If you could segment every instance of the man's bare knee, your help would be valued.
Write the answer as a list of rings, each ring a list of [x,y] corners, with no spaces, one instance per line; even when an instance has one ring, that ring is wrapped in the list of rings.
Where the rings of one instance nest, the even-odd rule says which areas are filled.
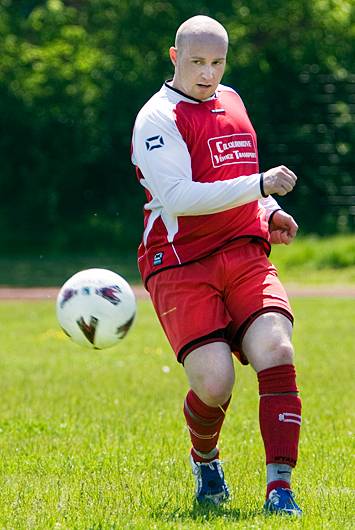
[[[278,313],[267,313],[257,318],[247,331],[244,337],[242,346],[244,352],[250,363],[257,372],[275,366],[286,364],[293,364],[293,347],[291,342],[292,330],[292,325],[288,318]]]
[[[275,352],[275,357],[278,362],[278,364],[292,364],[293,362],[293,358],[294,352],[292,344],[289,341],[288,343],[284,343],[279,345],[276,349]]]
[[[274,366],[282,365],[287,364],[293,364],[293,357],[294,351],[291,342],[284,342],[279,344],[275,344],[270,347],[270,352],[268,353],[266,361],[268,365],[267,368]]]
[[[225,378],[221,378],[219,373],[219,379],[215,378],[213,373],[199,381],[195,388],[192,388],[202,401],[208,405],[212,407],[216,407],[224,404],[228,400],[231,395],[234,383],[234,377],[232,378],[230,374]]]
[[[216,407],[225,403],[231,395],[235,379],[233,362],[230,350],[227,344],[223,343],[213,343],[198,348],[189,354],[185,360],[184,367],[192,389],[204,403],[212,407]]]

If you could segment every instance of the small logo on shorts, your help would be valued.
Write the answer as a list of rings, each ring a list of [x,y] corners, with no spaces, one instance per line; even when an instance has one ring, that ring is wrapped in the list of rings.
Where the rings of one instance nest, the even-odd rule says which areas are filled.
[[[162,252],[157,252],[154,256],[153,260],[153,264],[154,266],[161,265],[163,261],[163,257],[164,253]]]

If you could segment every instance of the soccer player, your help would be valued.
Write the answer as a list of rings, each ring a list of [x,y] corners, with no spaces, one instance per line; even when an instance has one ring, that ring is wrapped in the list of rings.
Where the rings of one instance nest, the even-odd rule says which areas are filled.
[[[147,197],[144,209],[144,232],[138,255],[139,268],[161,324],[178,360],[184,367],[190,386],[183,408],[192,444],[190,459],[196,483],[196,498],[199,503],[220,504],[230,496],[219,457],[218,439],[231,397],[234,380],[233,352],[242,364],[250,364],[257,374],[260,398],[260,427],[266,454],[266,511],[299,515],[303,512],[296,504],[291,488],[291,472],[297,461],[301,414],[291,340],[293,317],[287,296],[268,257],[271,243],[292,243],[298,228],[294,219],[282,210],[272,195],[287,195],[294,187],[298,177],[284,165],[259,173],[257,138],[242,101],[236,90],[220,84],[225,69],[228,41],[226,29],[214,19],[204,16],[195,16],[184,22],[177,31],[175,46],[170,48],[170,57],[175,69],[174,75],[140,110],[135,123],[132,142],[132,160]]]

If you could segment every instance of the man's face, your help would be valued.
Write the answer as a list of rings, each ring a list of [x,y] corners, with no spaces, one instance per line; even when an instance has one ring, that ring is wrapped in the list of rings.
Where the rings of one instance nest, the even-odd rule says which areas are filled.
[[[205,100],[213,95],[222,78],[225,68],[226,63],[227,45],[221,37],[210,35],[202,35],[198,37],[191,37],[185,40],[183,44],[179,49],[173,48],[170,49],[170,57],[175,66],[175,73],[172,85],[185,94],[200,100]]]

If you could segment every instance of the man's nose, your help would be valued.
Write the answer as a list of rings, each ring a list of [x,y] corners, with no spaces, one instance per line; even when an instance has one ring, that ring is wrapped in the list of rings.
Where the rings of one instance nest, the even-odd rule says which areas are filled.
[[[205,65],[202,71],[202,75],[203,79],[208,80],[209,80],[213,79],[214,75],[214,70],[212,66],[210,65]]]

